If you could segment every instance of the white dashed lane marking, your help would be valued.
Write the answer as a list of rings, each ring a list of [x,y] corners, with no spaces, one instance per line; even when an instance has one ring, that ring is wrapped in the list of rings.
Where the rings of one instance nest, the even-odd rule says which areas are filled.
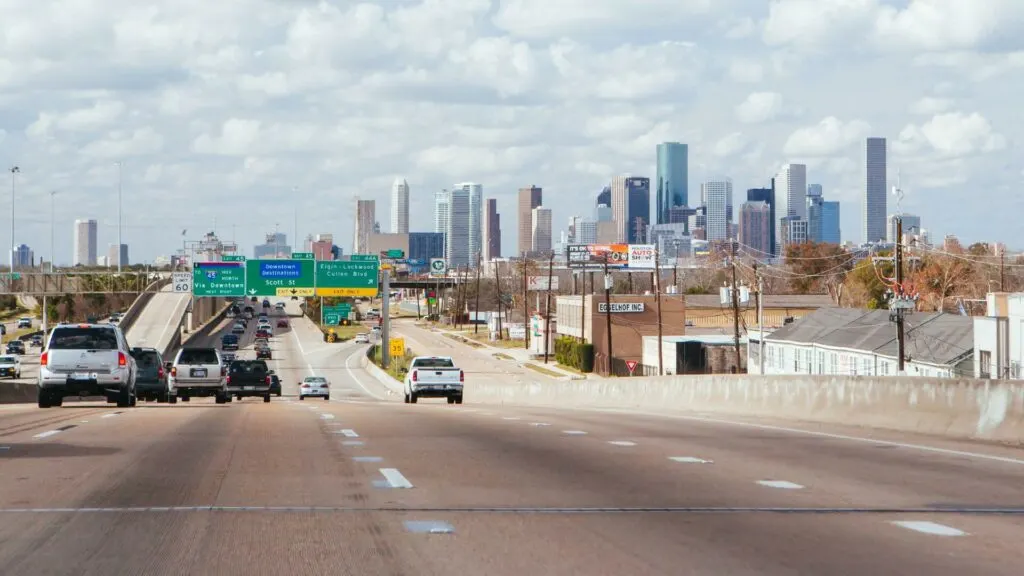
[[[896,521],[892,524],[911,530],[926,534],[947,537],[968,535],[967,533],[958,529],[945,525],[927,521]]]
[[[618,440],[620,441],[609,441],[608,443],[612,445],[619,446],[634,446],[637,444],[636,443],[629,441],[624,441]]]
[[[699,458],[695,457],[669,457],[670,460],[681,463],[706,464],[714,463],[712,461]]]
[[[380,471],[388,483],[393,488],[413,488],[413,486],[401,473],[397,468],[381,468]]]
[[[587,432],[579,430],[565,430],[562,434],[569,435],[585,435],[588,433]]]
[[[359,437],[358,433],[351,429],[343,429],[339,432],[347,437],[353,438],[358,437]]]
[[[34,435],[33,438],[40,439],[46,438],[60,433],[62,430],[50,430]]]
[[[763,486],[781,489],[797,490],[805,488],[802,485],[787,481],[781,480],[759,480],[757,483]]]

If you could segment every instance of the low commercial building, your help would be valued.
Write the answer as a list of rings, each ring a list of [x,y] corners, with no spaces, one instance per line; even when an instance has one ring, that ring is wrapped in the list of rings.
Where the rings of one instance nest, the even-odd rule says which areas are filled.
[[[831,308],[816,311],[765,336],[765,375],[805,375],[898,376],[898,346],[896,328],[888,310],[874,310]],[[971,377],[974,366],[974,328],[972,318],[953,314],[916,312],[905,317],[905,375],[950,378]],[[756,348],[752,343],[748,356],[749,373],[760,373]]]
[[[1024,379],[1024,293],[989,293],[986,298],[986,315],[982,317],[974,317],[974,374],[975,378],[994,379]]]
[[[661,351],[662,356],[661,373],[659,374],[658,355],[658,337],[647,336],[643,337],[643,355],[642,366],[635,370],[635,375],[668,375],[742,373],[746,371],[747,359],[747,340],[744,336],[739,339],[740,347],[739,367],[737,370],[736,341],[734,336],[722,335],[693,335],[689,336],[666,336],[662,338]]]
[[[658,316],[656,295],[612,295],[611,299],[612,367],[616,373],[622,373],[627,361],[641,363],[643,354],[643,337],[658,335]],[[607,306],[603,295],[557,296],[556,316],[557,336],[581,337],[594,346],[595,358],[594,366],[596,371],[602,374],[609,374],[607,331],[608,319]],[[662,295],[661,304],[662,330],[664,334],[684,334],[686,317],[685,305],[681,298]]]
[[[763,299],[764,327],[781,327],[787,323],[803,317],[819,309],[836,307],[829,295],[765,295]],[[712,295],[685,295],[688,326],[695,328],[724,328],[731,331],[733,324],[733,313],[730,304],[722,304],[719,294]],[[755,299],[752,294],[748,303],[741,304],[741,326],[753,326],[758,324]]]

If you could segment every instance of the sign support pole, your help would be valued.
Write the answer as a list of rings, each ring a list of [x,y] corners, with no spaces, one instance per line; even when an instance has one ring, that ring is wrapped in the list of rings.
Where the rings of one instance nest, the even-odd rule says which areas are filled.
[[[604,263],[604,287],[605,287],[606,317],[607,347],[608,373],[609,376],[613,375],[612,356],[612,344],[613,340],[612,333],[612,308],[610,298],[611,290],[613,283],[612,278],[609,273],[608,262],[608,256],[606,253]]]
[[[544,355],[544,363],[548,364],[550,341],[550,330],[551,314],[550,310],[553,269],[554,256],[554,252],[551,252],[549,259],[548,281],[547,292],[547,296],[545,308]]]
[[[382,338],[381,342],[382,368],[387,369],[390,365],[391,360],[390,353],[390,270],[382,270],[382,303],[381,316],[382,320],[381,333]]]

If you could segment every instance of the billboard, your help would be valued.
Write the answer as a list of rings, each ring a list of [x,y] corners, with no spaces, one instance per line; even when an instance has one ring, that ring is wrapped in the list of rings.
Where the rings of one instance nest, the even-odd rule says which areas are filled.
[[[528,276],[527,281],[529,291],[545,291],[549,290],[548,280],[550,279],[546,276]],[[559,276],[552,276],[550,290],[556,291],[559,290]]]
[[[656,267],[656,249],[654,244],[631,244],[629,248],[627,264],[629,269],[645,269],[654,270]]]
[[[606,257],[609,268],[622,268],[627,266],[629,257],[629,245],[625,244],[575,244],[567,246],[567,263],[570,268],[603,268]]]

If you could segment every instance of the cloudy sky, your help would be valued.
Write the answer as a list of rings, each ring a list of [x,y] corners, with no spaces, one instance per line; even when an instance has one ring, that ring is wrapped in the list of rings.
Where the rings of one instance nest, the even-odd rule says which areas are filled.
[[[299,234],[333,232],[346,251],[351,247],[353,197],[376,198],[380,223],[387,229],[390,185],[400,175],[411,183],[412,230],[431,230],[433,191],[464,180],[482,183],[503,214],[503,244],[510,248],[515,242],[514,192],[520,185],[539,184],[560,228],[572,214],[590,215],[595,195],[613,174],[654,176],[655,144],[667,140],[690,144],[692,191],[707,176],[733,177],[738,204],[744,189],[764,185],[785,162],[808,163],[809,181],[823,183],[826,197],[842,200],[843,238],[860,242],[864,137],[889,137],[891,181],[899,167],[907,194],[904,206],[938,236],[954,232],[964,240],[998,239],[1018,247],[1024,178],[1019,142],[1024,134],[1024,0],[379,0],[375,2],[294,0],[0,0],[0,157],[5,169],[18,164],[15,238],[49,257],[50,190],[56,190],[56,261],[71,259],[71,229],[74,218],[99,219],[101,253],[116,240],[116,161],[123,161],[125,236],[135,260],[151,260],[180,246],[183,228],[191,237],[216,225],[221,235],[248,248],[277,225],[292,238],[296,210]],[[9,218],[1,217],[0,234],[9,238]]]

